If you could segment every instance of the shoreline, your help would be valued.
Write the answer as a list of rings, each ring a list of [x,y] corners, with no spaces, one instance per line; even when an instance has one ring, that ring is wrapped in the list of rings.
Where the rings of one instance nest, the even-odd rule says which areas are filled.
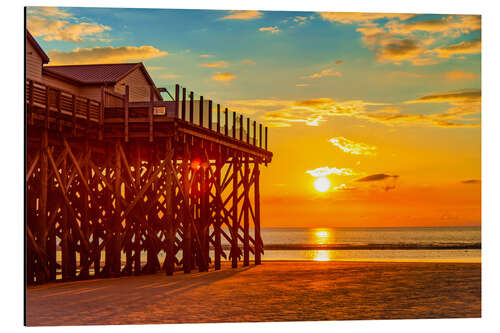
[[[475,318],[481,316],[481,263],[410,263],[342,261],[326,262],[296,261],[281,261],[264,261],[262,265],[231,269],[230,264],[224,262],[222,270],[187,274],[179,271],[168,277],[163,273],[157,274],[67,282],[59,282],[27,287],[26,295],[27,322],[28,326],[187,323],[283,321],[442,318]]]

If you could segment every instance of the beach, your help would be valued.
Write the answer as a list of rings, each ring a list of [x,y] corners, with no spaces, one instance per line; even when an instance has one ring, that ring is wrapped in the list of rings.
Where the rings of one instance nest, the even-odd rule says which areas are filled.
[[[481,263],[374,262],[329,261],[325,262],[301,261],[266,261],[261,265],[232,269],[225,263],[222,270],[187,274],[178,271],[172,276],[159,274],[81,281],[53,283],[28,287],[26,297],[26,317],[28,326],[189,323],[334,320],[441,318],[481,317]]]

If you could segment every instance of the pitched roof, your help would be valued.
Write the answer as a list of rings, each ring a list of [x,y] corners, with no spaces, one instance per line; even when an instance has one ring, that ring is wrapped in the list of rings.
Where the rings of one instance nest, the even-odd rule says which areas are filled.
[[[115,84],[138,67],[142,71],[146,79],[151,86],[157,87],[142,63],[119,63],[117,64],[99,64],[77,65],[45,66],[43,68],[44,74],[54,76],[83,85]],[[161,99],[162,99],[160,92],[156,89],[154,89],[156,95]]]
[[[75,81],[81,84],[96,84],[115,83],[136,68],[141,66],[141,63],[124,63],[120,64],[103,64],[81,65],[48,66],[44,66],[44,71],[59,76]]]
[[[27,39],[32,45],[37,53],[39,54],[42,59],[43,64],[47,64],[49,62],[49,58],[47,55],[40,46],[36,40],[27,29],[26,31],[26,35]]]

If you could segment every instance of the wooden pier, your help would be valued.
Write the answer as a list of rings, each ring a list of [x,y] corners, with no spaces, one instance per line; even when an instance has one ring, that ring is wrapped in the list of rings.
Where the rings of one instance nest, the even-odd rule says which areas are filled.
[[[259,181],[261,164],[271,163],[272,153],[268,151],[267,128],[253,121],[194,95],[178,85],[167,92],[171,100],[130,101],[128,85],[123,95],[101,86],[101,99],[93,100],[32,80],[26,80],[26,275],[28,284],[150,273],[164,271],[168,276],[181,267],[186,274],[193,270],[206,271],[212,267],[216,270],[221,269],[221,260],[229,260],[235,268],[240,263],[248,267],[253,256],[255,264],[260,264],[263,247],[260,231],[260,198]]]

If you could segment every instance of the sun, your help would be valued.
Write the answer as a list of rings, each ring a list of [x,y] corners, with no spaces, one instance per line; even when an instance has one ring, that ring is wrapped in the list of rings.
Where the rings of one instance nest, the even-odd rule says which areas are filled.
[[[319,192],[324,192],[328,191],[331,185],[331,183],[329,179],[325,177],[318,177],[314,182],[314,188]]]

